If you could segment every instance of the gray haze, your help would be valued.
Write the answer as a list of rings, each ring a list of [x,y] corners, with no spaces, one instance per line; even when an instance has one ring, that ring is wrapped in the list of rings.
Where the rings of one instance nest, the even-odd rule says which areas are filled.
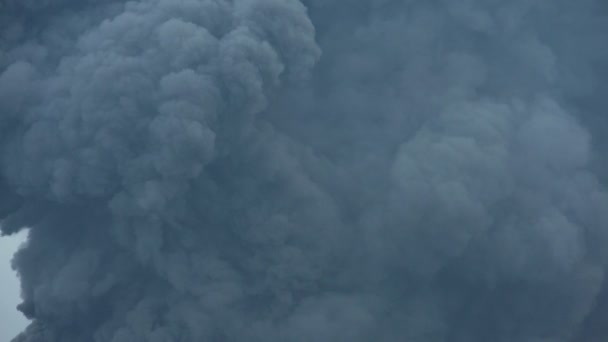
[[[599,342],[608,339],[608,112],[608,3],[604,0],[133,0],[0,0],[0,212],[2,233],[10,235],[31,226],[27,246],[16,254],[14,264],[20,275],[23,301],[18,308],[32,323],[14,342],[276,342],[356,341],[453,342]]]

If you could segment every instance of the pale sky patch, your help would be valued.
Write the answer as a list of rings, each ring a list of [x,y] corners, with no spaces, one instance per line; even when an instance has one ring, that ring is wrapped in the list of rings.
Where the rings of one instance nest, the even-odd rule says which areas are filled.
[[[17,235],[8,237],[0,237],[0,286],[1,290],[0,299],[0,341],[8,341],[22,331],[26,325],[27,321],[20,312],[16,311],[16,307],[20,301],[18,280],[15,272],[11,269],[10,262],[12,256],[26,237],[26,233],[21,233]]]

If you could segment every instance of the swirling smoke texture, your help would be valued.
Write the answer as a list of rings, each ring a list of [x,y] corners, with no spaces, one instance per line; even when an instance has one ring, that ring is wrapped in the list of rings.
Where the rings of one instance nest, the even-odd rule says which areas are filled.
[[[17,308],[32,322],[13,342],[598,342],[608,340],[608,4],[603,0],[104,0],[0,0],[0,223],[4,236],[28,229],[28,240],[12,260],[21,282],[23,303]]]

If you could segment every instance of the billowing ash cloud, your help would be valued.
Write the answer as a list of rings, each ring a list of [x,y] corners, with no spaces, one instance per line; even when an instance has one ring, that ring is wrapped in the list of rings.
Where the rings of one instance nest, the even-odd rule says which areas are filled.
[[[12,261],[21,278],[23,302],[18,308],[32,323],[14,342],[364,341],[453,342],[488,341],[556,342],[603,341],[608,337],[608,157],[608,44],[608,5],[602,0],[507,1],[487,0],[136,0],[130,1],[0,0],[0,216],[4,235],[29,228],[29,240]]]

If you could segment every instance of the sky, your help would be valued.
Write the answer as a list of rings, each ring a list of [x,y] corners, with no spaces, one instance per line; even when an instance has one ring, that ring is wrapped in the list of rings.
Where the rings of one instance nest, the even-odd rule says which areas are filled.
[[[8,341],[14,337],[23,330],[27,323],[26,319],[20,312],[16,310],[16,306],[20,303],[19,286],[15,271],[11,270],[10,263],[12,256],[19,246],[24,242],[25,236],[25,232],[9,237],[0,237],[0,283],[2,290],[0,293],[0,341]]]

